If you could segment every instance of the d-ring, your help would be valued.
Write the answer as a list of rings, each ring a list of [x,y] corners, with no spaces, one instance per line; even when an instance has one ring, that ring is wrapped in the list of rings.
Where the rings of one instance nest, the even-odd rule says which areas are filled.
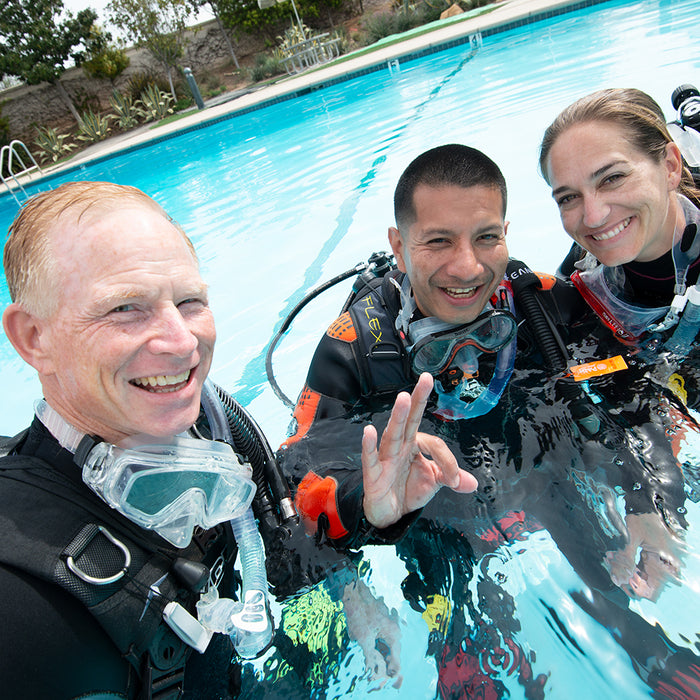
[[[122,542],[117,539],[104,527],[98,525],[96,529],[101,533],[116,547],[122,551],[124,555],[124,564],[122,569],[117,573],[112,576],[104,578],[99,578],[88,575],[79,568],[71,555],[66,558],[66,564],[69,570],[76,576],[87,583],[95,585],[109,585],[121,579],[126,573],[131,562],[131,556],[128,547]]]

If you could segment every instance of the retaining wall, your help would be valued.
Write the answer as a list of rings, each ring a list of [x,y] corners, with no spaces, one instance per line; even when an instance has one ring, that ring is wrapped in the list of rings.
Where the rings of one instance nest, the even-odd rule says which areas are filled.
[[[0,92],[0,115],[9,119],[11,137],[32,144],[36,137],[36,126],[50,126],[64,131],[76,130],[75,120],[59,95],[56,87],[47,83],[33,86],[22,85]],[[112,91],[123,89],[132,75],[143,70],[163,71],[146,50],[131,48],[126,51],[130,59],[130,65],[117,79],[113,85],[107,80],[99,80],[88,78],[81,68],[69,69],[61,78],[61,83],[73,100],[79,112],[98,101],[102,109],[107,109]],[[232,61],[228,48],[215,19],[192,28],[188,33],[188,41],[181,65],[190,67],[196,76],[211,68],[220,67]],[[233,43],[236,56],[240,60],[264,49],[262,40],[244,34],[240,41]]]

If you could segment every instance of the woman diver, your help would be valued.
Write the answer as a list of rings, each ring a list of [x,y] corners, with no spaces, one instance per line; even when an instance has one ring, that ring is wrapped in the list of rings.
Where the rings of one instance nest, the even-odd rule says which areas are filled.
[[[692,500],[697,481],[682,472],[678,459],[660,458],[667,443],[662,428],[676,437],[672,446],[677,455],[681,436],[698,427],[685,408],[697,404],[698,356],[690,347],[698,328],[695,324],[686,345],[680,345],[674,334],[687,324],[700,270],[700,237],[698,233],[700,193],[677,145],[670,136],[662,109],[648,94],[636,89],[603,89],[580,99],[563,110],[546,130],[540,148],[540,168],[557,204],[565,231],[576,241],[559,272],[570,279],[583,300],[575,322],[570,326],[567,344],[575,361],[604,366],[601,378],[593,381],[589,391],[615,420],[647,445],[647,468],[629,475],[646,486],[635,494],[626,490],[627,545],[606,555],[611,579],[631,597],[657,598],[668,579],[677,579],[680,568],[680,535],[684,528],[683,475]],[[614,339],[600,327],[600,321],[614,333]],[[613,356],[622,355],[622,362],[612,363]],[[685,308],[688,317],[678,322]]]
[[[545,132],[540,149],[540,169],[558,206],[563,226],[576,243],[563,268],[586,301],[621,341],[636,343],[646,331],[666,331],[675,325],[686,300],[686,289],[696,283],[700,269],[700,238],[697,234],[700,193],[683,161],[680,149],[670,136],[662,109],[649,95],[637,89],[608,89],[593,93],[575,102],[559,114]],[[576,271],[565,267],[582,254],[581,248],[589,253],[575,263]]]

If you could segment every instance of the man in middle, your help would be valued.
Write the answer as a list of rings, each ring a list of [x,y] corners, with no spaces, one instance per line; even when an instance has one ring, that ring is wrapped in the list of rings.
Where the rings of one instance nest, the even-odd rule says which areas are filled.
[[[617,340],[581,321],[584,303],[571,285],[531,272],[523,263],[507,258],[506,185],[498,166],[481,152],[463,145],[444,145],[420,154],[401,175],[394,196],[396,228],[389,228],[389,239],[398,267],[360,289],[319,343],[294,413],[293,432],[280,451],[283,466],[296,485],[296,505],[308,532],[340,548],[356,549],[371,543],[394,543],[407,573],[400,585],[405,598],[429,626],[428,652],[436,657],[440,697],[509,697],[525,688],[525,698],[542,698],[550,675],[552,688],[566,676],[566,669],[535,653],[541,642],[524,623],[543,608],[576,610],[577,643],[584,649],[596,623],[617,631],[621,614],[635,631],[640,620],[627,610],[628,599],[611,577],[607,562],[627,545],[631,520],[647,513],[664,530],[663,514],[682,513],[682,472],[661,424],[673,399],[641,362],[616,375],[616,364],[589,382],[575,382],[571,367],[579,374],[600,367],[593,350],[599,346],[612,356],[621,353]],[[478,479],[478,492],[466,496],[464,488],[433,489],[432,498],[414,498],[421,482],[391,459],[401,441],[387,415],[398,392],[413,389],[414,422],[455,456],[461,484],[469,473]],[[612,652],[624,667],[630,658],[662,659],[668,640],[645,628],[650,641],[639,653],[637,632],[623,633]],[[568,580],[567,589],[542,589],[542,581]],[[419,448],[430,457],[443,454],[424,444]],[[377,450],[377,434],[387,425]]]
[[[389,229],[389,239],[399,269],[375,280],[356,294],[354,304],[332,324],[318,345],[294,413],[295,433],[286,441],[282,455],[298,486],[296,503],[309,529],[319,528],[338,545],[359,546],[368,541],[395,541],[417,513],[406,506],[411,496],[411,481],[394,474],[402,488],[395,488],[396,516],[382,519],[374,517],[376,496],[370,479],[357,466],[334,458],[325,461],[326,450],[311,440],[323,422],[323,433],[337,425],[344,434],[348,426],[344,418],[391,405],[399,392],[415,388],[425,404],[434,382],[436,401],[428,410],[446,421],[485,414],[495,404],[507,383],[514,361],[517,329],[510,286],[504,279],[508,263],[505,180],[498,166],[480,151],[463,145],[445,145],[423,153],[410,164],[398,182],[394,198],[396,226]],[[377,451],[366,448],[377,440],[373,426],[367,427],[363,439],[363,463],[366,471],[369,453],[378,465],[384,462],[384,478],[392,468],[386,463],[391,436],[386,434]],[[338,448],[338,442],[329,438],[328,443]]]

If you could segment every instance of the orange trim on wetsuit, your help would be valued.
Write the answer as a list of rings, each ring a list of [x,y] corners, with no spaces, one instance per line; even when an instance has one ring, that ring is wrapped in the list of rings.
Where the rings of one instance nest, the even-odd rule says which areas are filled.
[[[553,275],[547,274],[548,273],[535,272],[536,275],[540,282],[541,289],[547,291],[551,290],[557,282],[557,278]]]
[[[325,513],[329,522],[327,533],[334,540],[348,535],[348,531],[343,525],[338,514],[336,492],[338,484],[334,478],[328,477],[322,479],[315,473],[309,472],[300,483],[297,489],[295,497],[295,503],[307,532],[314,533],[317,529],[319,516]]]
[[[350,343],[355,341],[357,338],[357,333],[349,313],[345,312],[336,319],[329,327],[326,332],[329,337]]]
[[[293,413],[293,418],[296,424],[296,431],[291,435],[282,443],[281,447],[289,446],[304,437],[312,426],[317,410],[321,395],[305,386],[298,400]]]

